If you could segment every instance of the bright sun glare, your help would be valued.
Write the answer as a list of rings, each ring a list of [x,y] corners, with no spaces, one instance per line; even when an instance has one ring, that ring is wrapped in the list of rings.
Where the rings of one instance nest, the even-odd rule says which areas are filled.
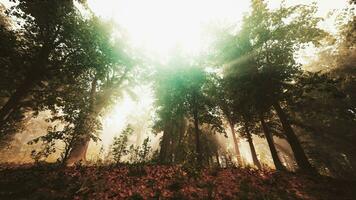
[[[180,0],[178,1],[168,0],[101,0],[88,0],[89,5],[94,12],[107,19],[113,19],[127,31],[134,46],[160,58],[167,56],[172,49],[178,47],[186,53],[196,54],[202,51],[206,42],[204,31],[204,24],[211,22],[216,22],[233,23],[241,19],[244,11],[245,12],[249,9],[249,0],[238,1],[234,0]]]
[[[205,25],[212,22],[219,24],[239,24],[244,14],[250,10],[250,0],[88,0],[89,7],[98,15],[106,19],[112,19],[122,26],[128,33],[132,46],[142,50],[149,55],[159,59],[164,59],[177,47],[183,52],[191,55],[195,55],[201,53],[208,42]],[[347,1],[341,1],[337,4],[332,4],[332,1],[321,3],[316,1],[319,9],[318,14],[324,17],[333,9],[339,9],[345,7]],[[284,2],[288,5],[303,4],[310,4],[315,0],[302,0],[296,1],[288,0]],[[269,8],[278,8],[283,0],[273,0],[269,2]],[[325,25],[330,27],[330,23]]]

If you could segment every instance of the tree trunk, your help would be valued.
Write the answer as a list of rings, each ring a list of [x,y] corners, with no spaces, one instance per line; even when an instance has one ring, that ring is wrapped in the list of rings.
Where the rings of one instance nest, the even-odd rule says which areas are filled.
[[[315,174],[316,172],[315,168],[313,168],[308,159],[300,143],[291,126],[289,122],[288,121],[287,116],[280,106],[278,102],[275,102],[273,105],[282,124],[283,129],[289,143],[294,154],[294,156],[299,167],[303,172]]]
[[[179,130],[178,146],[179,147],[181,146],[183,138],[184,138],[184,136],[186,129],[186,122],[184,116],[182,115],[179,120],[179,124],[180,124],[179,128],[178,132]]]
[[[252,157],[254,165],[258,167],[258,169],[261,169],[261,165],[258,159],[255,148],[253,142],[251,134],[247,126],[245,126],[246,136],[247,134],[247,140],[249,144]]]
[[[219,156],[218,151],[217,152],[216,150],[215,155],[217,162],[218,167],[221,167]]]
[[[74,138],[73,136],[67,144],[66,144],[62,159],[61,164],[62,166],[66,166],[68,159],[69,154],[71,150],[74,140]]]
[[[97,82],[97,77],[96,77],[92,80],[91,87],[89,103],[89,111],[86,116],[78,127],[78,132],[81,133],[75,141],[72,147],[67,160],[65,161],[67,165],[72,165],[76,163],[77,162],[81,161],[85,162],[86,160],[86,155],[90,140],[90,136],[86,127],[87,127],[87,123],[91,121],[90,118],[95,117],[96,117],[94,113],[94,106],[96,94]]]
[[[165,164],[167,161],[167,155],[169,144],[169,136],[170,132],[168,126],[169,128],[169,124],[166,124],[164,129],[163,132],[162,138],[160,151],[159,155],[159,159],[160,163],[161,163]]]
[[[89,134],[91,133],[84,133],[80,139],[76,142],[74,144],[69,156],[67,164],[68,165],[72,164],[81,160],[86,162],[86,154],[89,144],[90,139]],[[85,131],[86,127],[87,120],[90,121],[90,117],[92,119],[97,117],[97,116],[105,106],[106,105],[105,101],[101,102],[100,104],[96,104],[94,105],[95,102],[97,82],[97,77],[95,76],[92,82],[90,95],[89,106],[89,112],[86,118],[79,127],[80,127],[78,131]],[[125,80],[128,73],[131,68],[126,68],[124,72],[118,81],[114,86],[110,88],[106,88],[106,90],[104,90],[102,95],[106,97],[106,100],[109,100],[114,91],[113,88],[119,87],[123,82]],[[84,130],[79,130],[82,129]]]
[[[194,105],[193,111],[194,126],[195,132],[196,145],[197,161],[199,166],[203,165],[202,164],[202,155],[200,143],[199,122],[198,117],[197,102],[195,97],[193,100],[193,107]]]
[[[278,150],[292,159],[294,158],[294,155],[289,151],[290,150],[286,148],[281,145],[280,145],[277,143],[275,143],[275,145]]]
[[[178,123],[179,125],[177,130],[179,135],[178,136],[178,141],[176,145],[175,144],[173,152],[174,150],[177,159],[175,160],[178,164],[179,163],[185,159],[184,152],[182,151],[184,138],[185,137],[186,129],[187,123],[186,125],[186,120],[182,114],[178,119],[179,119]]]
[[[90,140],[90,138],[88,137],[83,137],[85,138],[80,138],[74,145],[70,152],[67,160],[66,161],[67,165],[71,166],[72,165],[76,163],[81,161],[84,162],[86,161],[86,155]]]
[[[264,133],[264,134],[268,143],[268,145],[270,149],[273,161],[277,170],[283,171],[287,170],[286,169],[283,165],[280,160],[276,149],[274,144],[273,137],[270,132],[267,125],[264,120],[262,115],[260,116],[260,120]]]
[[[243,165],[241,158],[241,154],[239,149],[238,140],[235,134],[234,124],[232,122],[228,123],[230,124],[230,127],[233,140],[234,144],[235,151],[237,159],[237,162],[240,167],[244,166]]]

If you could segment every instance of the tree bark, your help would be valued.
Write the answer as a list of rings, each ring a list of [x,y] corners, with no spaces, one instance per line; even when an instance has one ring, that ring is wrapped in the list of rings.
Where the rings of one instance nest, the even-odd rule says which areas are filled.
[[[217,152],[216,150],[215,155],[217,162],[218,167],[221,167],[219,156],[218,151]]]
[[[184,138],[184,136],[186,129],[186,122],[184,116],[182,115],[179,119],[179,124],[180,124],[179,128],[178,132],[179,130],[178,146],[179,147],[181,146],[183,138]]]
[[[194,95],[193,100],[193,115],[194,125],[195,133],[196,145],[197,161],[199,166],[203,165],[202,164],[202,155],[200,143],[200,133],[199,126],[198,113],[196,97]]]
[[[161,163],[165,164],[167,161],[167,155],[169,143],[169,135],[167,134],[170,134],[169,126],[171,125],[167,124],[166,124],[164,129],[163,132],[162,138],[160,151],[159,155],[159,159],[160,163]]]
[[[67,165],[70,166],[78,162],[83,161],[81,162],[86,162],[86,155],[90,140],[90,138],[88,137],[85,137],[81,138],[75,143],[68,156],[68,158],[66,161]]]
[[[275,145],[278,150],[292,159],[294,158],[294,155],[286,148],[281,145],[280,145],[277,143],[275,143]]]
[[[96,94],[97,82],[97,77],[94,77],[93,81],[92,79],[91,87],[89,103],[89,111],[87,115],[83,120],[79,126],[78,131],[80,133],[78,137],[73,144],[67,160],[65,161],[67,165],[72,165],[76,163],[77,162],[81,161],[85,162],[86,160],[86,155],[90,140],[90,136],[86,127],[88,122],[91,117],[95,117],[94,114],[94,107]]]
[[[235,134],[234,124],[232,122],[228,123],[230,124],[230,127],[233,140],[234,144],[235,151],[237,159],[237,162],[240,167],[244,166],[243,165],[241,157],[241,154],[239,149],[238,140]]]
[[[75,142],[69,156],[68,157],[67,165],[70,165],[81,160],[86,162],[86,153],[89,145],[90,139],[89,133],[84,133],[79,140]],[[105,107],[106,103],[102,102],[99,104],[95,104],[95,99],[97,94],[96,90],[97,84],[97,77],[95,76],[92,82],[90,94],[89,107],[89,111],[87,116],[83,121],[79,127],[78,131],[85,131],[86,130],[86,126],[87,120],[88,122],[90,118],[96,118],[103,108]],[[114,90],[113,88],[119,87],[122,84],[126,77],[130,69],[131,68],[126,68],[122,75],[118,81],[115,85],[115,86],[108,88],[106,90],[102,92],[104,97],[108,100],[109,100],[111,95],[113,94]],[[82,129],[84,130],[79,130]]]
[[[254,165],[258,167],[258,169],[261,169],[261,165],[258,159],[255,148],[253,142],[251,134],[247,126],[245,126],[246,136],[247,134],[247,140],[249,144],[252,157]]]
[[[269,130],[267,125],[264,120],[262,114],[260,117],[260,120],[268,145],[270,149],[272,158],[275,165],[276,169],[282,171],[286,171],[286,169],[283,165],[279,158],[276,148],[274,144],[273,138]]]
[[[294,154],[294,156],[299,167],[301,171],[314,174],[317,173],[315,169],[310,163],[301,145],[288,120],[286,114],[280,106],[278,102],[275,102],[273,105],[282,124],[283,129],[289,143]]]

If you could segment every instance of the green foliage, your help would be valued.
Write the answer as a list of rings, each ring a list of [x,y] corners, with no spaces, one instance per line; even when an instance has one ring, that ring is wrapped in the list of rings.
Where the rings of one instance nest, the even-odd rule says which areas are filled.
[[[151,147],[149,143],[150,141],[149,137],[148,137],[145,139],[144,140],[142,144],[141,149],[139,153],[139,157],[142,162],[146,161],[147,159],[148,161],[149,155],[151,152]]]
[[[128,146],[129,138],[133,133],[134,131],[131,126],[132,125],[128,125],[121,133],[119,137],[114,137],[114,140],[110,150],[113,157],[113,159],[118,165],[118,163],[122,163],[122,159],[125,157],[128,161],[126,161],[127,163],[134,164],[141,164],[149,161],[151,157],[152,149],[151,151],[150,141],[149,137],[145,138],[141,146],[136,146],[132,144],[132,145]]]
[[[119,137],[114,137],[113,143],[111,149],[113,156],[114,161],[118,164],[121,160],[121,158],[129,153],[129,151],[127,148],[128,138],[133,132],[133,130],[129,124],[121,133]]]
[[[199,139],[201,132],[200,127],[204,125],[210,126],[213,131],[217,133],[225,133],[222,122],[215,104],[212,98],[209,97],[208,90],[210,84],[212,84],[210,80],[212,76],[203,69],[203,67],[197,64],[200,64],[183,57],[177,56],[176,58],[169,60],[168,67],[160,69],[156,74],[155,82],[156,82],[154,90],[157,97],[156,105],[157,107],[157,118],[155,125],[155,129],[164,132],[161,145],[161,160],[166,160],[163,155],[165,151],[172,156],[173,151],[168,152],[168,142],[172,142],[176,139],[177,145],[181,150],[184,134],[184,128],[179,126],[176,128],[173,122],[177,120],[181,122],[187,119],[189,123],[194,124],[194,130],[188,133],[195,135],[195,138],[187,142],[192,143],[195,141],[196,155],[198,160],[202,158],[202,145]]]
[[[143,142],[141,146],[130,145],[128,152],[129,156],[129,162],[132,163],[136,164],[148,162],[150,158],[151,151],[151,147],[149,143],[150,141],[148,137],[143,141]]]

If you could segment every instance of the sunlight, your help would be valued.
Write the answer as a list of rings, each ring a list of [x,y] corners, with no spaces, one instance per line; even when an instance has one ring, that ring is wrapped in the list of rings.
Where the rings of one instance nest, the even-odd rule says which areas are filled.
[[[131,39],[132,45],[143,50],[151,56],[155,56],[161,59],[169,55],[169,52],[176,48],[181,49],[184,53],[193,54],[198,54],[204,50],[204,45],[207,44],[207,34],[204,34],[204,27],[208,22],[225,23],[236,23],[241,20],[244,12],[248,11],[249,7],[249,0],[240,1],[228,0],[199,0],[195,1],[183,0],[178,1],[156,0],[149,1],[141,0],[88,0],[89,5],[94,12],[105,18],[114,20],[127,30]]]
[[[192,1],[186,0],[153,0],[149,1],[145,0],[88,0],[89,7],[98,15],[106,19],[114,20],[127,31],[131,45],[135,48],[141,51],[151,58],[162,61],[166,59],[177,49],[194,57],[205,51],[209,42],[209,35],[205,26],[212,23],[229,25],[233,24],[237,25],[241,22],[243,15],[249,11],[250,7],[250,0],[196,0]],[[347,0],[335,4],[315,2],[318,7],[318,15],[322,17],[327,17],[329,13],[334,10],[340,10],[347,5]],[[290,1],[274,0],[268,2],[271,9],[278,8],[284,1],[287,5],[306,4],[311,4],[315,0]],[[333,33],[336,29],[331,24],[334,20],[329,19],[320,24],[323,28]]]
[[[122,130],[130,123],[132,124],[137,123],[135,120],[141,118],[145,115],[150,115],[152,111],[153,101],[152,93],[146,91],[151,91],[148,86],[140,86],[142,87],[137,87],[133,90],[136,94],[140,94],[140,98],[136,100],[132,99],[129,95],[125,94],[121,100],[115,105],[111,111],[104,116],[103,124],[103,128],[101,136],[101,143],[106,150],[111,144],[114,137],[119,135]]]

